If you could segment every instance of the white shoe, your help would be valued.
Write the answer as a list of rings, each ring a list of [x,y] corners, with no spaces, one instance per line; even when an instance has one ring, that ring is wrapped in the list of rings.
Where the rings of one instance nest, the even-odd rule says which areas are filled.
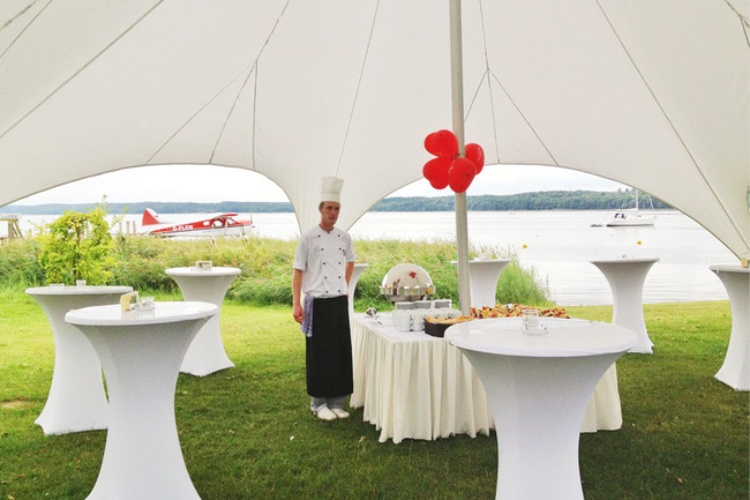
[[[336,417],[340,419],[344,419],[349,418],[350,414],[346,411],[340,408],[334,408],[329,410],[333,413],[334,413]]]
[[[316,412],[316,416],[320,419],[326,421],[332,421],[337,418],[337,414],[333,411],[327,407],[323,407],[322,409]]]

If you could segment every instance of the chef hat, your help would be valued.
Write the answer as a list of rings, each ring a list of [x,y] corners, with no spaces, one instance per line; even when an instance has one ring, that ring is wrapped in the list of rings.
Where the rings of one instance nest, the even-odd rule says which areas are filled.
[[[344,180],[337,177],[324,177],[322,184],[321,197],[320,201],[323,202],[327,201],[340,202],[340,194]]]

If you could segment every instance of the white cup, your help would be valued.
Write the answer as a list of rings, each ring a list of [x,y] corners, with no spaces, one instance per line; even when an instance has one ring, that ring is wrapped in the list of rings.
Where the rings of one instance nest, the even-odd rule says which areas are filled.
[[[425,310],[415,310],[412,314],[412,330],[417,331],[423,331],[425,327],[425,318],[429,312]]]
[[[527,308],[522,309],[522,324],[524,329],[528,329],[539,328],[540,324],[540,320],[539,311],[535,309]]]
[[[395,328],[399,331],[406,332],[411,330],[412,322],[412,318],[411,311],[403,310],[396,310],[392,312],[392,316]]]
[[[545,335],[548,333],[546,328],[542,325],[539,311],[535,309],[527,308],[523,309],[521,314],[522,320],[522,330],[526,335],[537,336]]]
[[[142,300],[141,305],[143,310],[147,311],[151,311],[155,309],[155,302],[154,297],[144,297],[140,300]]]

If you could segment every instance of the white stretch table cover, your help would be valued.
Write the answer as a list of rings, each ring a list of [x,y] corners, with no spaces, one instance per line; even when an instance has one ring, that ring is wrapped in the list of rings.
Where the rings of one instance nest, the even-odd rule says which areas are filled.
[[[207,320],[219,312],[218,305],[202,302],[157,302],[153,311],[121,312],[119,305],[92,307],[67,312],[66,321],[77,326],[90,340],[99,355],[107,382],[110,400],[110,421],[101,469],[89,499],[199,499],[198,495],[189,477],[181,451],[174,413],[174,393],[181,363],[190,343]]]
[[[727,291],[730,301],[732,316],[732,325],[730,338],[726,356],[723,365],[716,374],[715,378],[735,389],[745,391],[750,390],[750,268],[743,268],[739,266],[721,265],[710,266],[710,268],[721,280]]]
[[[473,437],[480,433],[488,435],[494,424],[484,389],[476,373],[460,351],[443,339],[430,336],[421,332],[400,332],[391,326],[386,326],[358,313],[351,322],[354,366],[354,389],[349,402],[352,407],[364,407],[363,420],[375,425],[381,431],[379,441],[384,442],[391,438],[395,444],[405,439],[433,440],[459,434],[467,434]],[[623,425],[616,370],[614,364],[601,379],[586,408],[584,420],[580,428],[581,432],[595,432],[599,430],[617,430]],[[380,313],[379,317],[385,322],[389,322],[389,315]]]
[[[647,274],[658,258],[620,258],[608,260],[596,260],[590,261],[603,273],[609,284],[613,295],[613,323],[635,331],[638,335],[638,344],[629,352],[642,353],[653,353],[653,345],[646,328],[642,300],[643,288]]]
[[[41,426],[46,435],[67,433],[107,428],[109,411],[109,407],[104,389],[100,362],[88,339],[77,329],[64,321],[65,314],[71,309],[92,306],[119,303],[120,295],[133,291],[131,286],[46,286],[26,289],[26,293],[34,298],[45,313],[51,326],[55,345],[55,357],[51,387],[45,406],[35,423]]]
[[[578,463],[579,431],[585,408],[595,386],[608,367],[637,341],[636,333],[617,325],[565,319],[544,319],[550,333],[543,337],[530,337],[522,333],[520,318],[472,321],[456,325],[447,329],[446,338],[463,352],[477,371],[487,391],[489,403],[495,417],[498,446],[498,474],[496,499],[583,499]]]
[[[363,271],[367,269],[368,265],[367,263],[355,263],[352,275],[349,283],[348,292],[349,317],[354,317],[354,298],[357,285],[359,279]]]
[[[484,306],[493,307],[496,305],[496,292],[498,280],[503,270],[510,261],[508,260],[474,260],[469,262],[471,305],[480,308]],[[453,261],[452,264],[457,266],[457,262]]]
[[[215,267],[205,270],[201,270],[191,267],[182,267],[166,269],[165,273],[173,278],[178,285],[186,301],[200,301],[207,302],[220,306],[228,289],[232,282],[241,272],[240,268],[226,267]],[[212,317],[201,330],[195,338],[190,346],[179,371],[197,376],[205,376],[212,373],[235,366],[226,353],[221,336],[220,327],[220,313]]]

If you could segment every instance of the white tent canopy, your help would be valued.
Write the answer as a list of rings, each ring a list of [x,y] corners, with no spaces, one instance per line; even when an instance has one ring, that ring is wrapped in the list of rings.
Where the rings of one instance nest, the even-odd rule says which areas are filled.
[[[74,180],[131,167],[164,164],[211,164],[251,169],[275,181],[290,198],[302,228],[315,224],[320,178],[333,174],[345,179],[340,226],[349,227],[381,198],[421,177],[422,166],[429,157],[421,145],[426,134],[451,125],[448,1],[384,1],[216,0],[212,1],[6,0],[0,9],[0,206]],[[576,169],[628,184],[666,201],[703,225],[739,257],[750,257],[750,215],[747,207],[750,176],[750,0],[524,0],[463,0],[465,119],[466,141],[482,144],[489,164],[540,164]]]

